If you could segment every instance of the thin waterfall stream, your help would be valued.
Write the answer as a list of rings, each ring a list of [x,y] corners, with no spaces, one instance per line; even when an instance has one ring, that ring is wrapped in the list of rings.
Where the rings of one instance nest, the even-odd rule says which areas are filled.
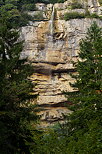
[[[51,19],[49,21],[49,27],[50,37],[50,41],[54,42],[53,41],[53,37],[54,27],[54,19],[55,9],[53,5],[52,10]]]

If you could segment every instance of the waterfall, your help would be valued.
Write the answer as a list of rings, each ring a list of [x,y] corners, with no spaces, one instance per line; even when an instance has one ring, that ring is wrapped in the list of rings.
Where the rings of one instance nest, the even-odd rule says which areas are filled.
[[[54,25],[54,16],[55,10],[53,5],[52,11],[51,18],[49,22],[49,27],[50,35],[53,41],[53,37]]]

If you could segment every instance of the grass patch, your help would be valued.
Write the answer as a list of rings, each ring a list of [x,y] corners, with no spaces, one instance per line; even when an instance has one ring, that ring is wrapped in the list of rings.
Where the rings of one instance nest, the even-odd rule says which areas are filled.
[[[71,4],[71,9],[82,9],[83,8],[82,4],[78,3],[79,2],[75,2]]]
[[[88,18],[96,18],[102,20],[102,17],[97,15],[96,13],[91,14],[88,12],[84,13],[72,12],[67,12],[69,13],[65,13],[64,17],[62,18],[67,21],[67,20],[74,19]]]
[[[72,19],[78,19],[85,18],[85,14],[83,13],[73,12],[69,12],[71,13],[65,13],[64,17],[64,21],[65,19],[66,21]]]

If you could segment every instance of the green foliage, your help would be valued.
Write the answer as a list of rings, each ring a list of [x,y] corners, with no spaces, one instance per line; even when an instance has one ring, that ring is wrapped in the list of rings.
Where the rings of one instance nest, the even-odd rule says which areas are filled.
[[[97,18],[101,19],[100,16],[99,16],[95,13],[91,13],[90,15],[90,13],[87,9],[86,11],[85,16],[87,18]]]
[[[72,12],[68,12],[70,13],[65,13],[64,17],[64,21],[65,19],[66,21],[72,19],[78,19],[85,18],[85,14],[84,13]]]
[[[24,26],[29,25],[29,21],[33,21],[33,17],[27,14],[28,13],[23,13],[22,11],[21,17],[20,17],[18,25],[17,25],[17,21],[15,25],[17,26],[16,27],[20,27]]]
[[[14,27],[16,26],[18,21],[19,21],[21,16],[18,10],[17,11],[17,7],[12,4],[5,4],[7,5],[3,5],[0,9],[0,14],[1,20],[5,18],[7,21],[9,25],[9,26]]]
[[[32,19],[32,17],[26,13],[21,12],[23,13],[21,13],[17,8],[17,7],[12,4],[5,4],[7,5],[3,5],[0,9],[0,17],[1,19],[0,20],[5,19],[6,20],[8,25],[10,26],[8,27],[15,28],[16,28],[27,25],[30,19],[31,21]]]
[[[101,110],[102,106],[102,58],[102,29],[98,27],[96,23],[93,23],[89,30],[88,31],[86,38],[81,40],[80,45],[80,49],[79,58],[82,60],[77,62],[75,66],[76,66],[78,72],[78,76],[73,76],[76,80],[76,81],[72,86],[77,89],[77,91],[70,93],[70,92],[65,94],[67,95],[69,101],[73,102],[73,106],[71,108],[74,112],[69,116],[68,117],[68,122],[65,127],[65,131],[66,129],[68,133],[68,138],[67,143],[68,141],[68,146],[69,152],[72,148],[72,154],[76,152],[81,154],[82,153],[93,153],[91,154],[101,153],[101,148],[102,148],[101,144],[102,140],[101,137],[102,137],[101,133],[102,127],[102,120],[101,116],[102,112]]]
[[[99,0],[100,5],[102,5],[102,0]]]
[[[49,3],[55,4],[56,3],[64,3],[66,1],[64,0],[49,0]]]
[[[98,14],[94,13],[90,14],[90,12],[86,10],[86,11],[85,15],[84,13],[73,12],[69,12],[65,13],[63,18],[65,19],[63,20],[67,20],[66,21],[71,19],[75,19],[88,18],[97,18],[101,20],[102,20],[102,17],[97,15]],[[62,17],[61,18],[62,20]]]
[[[64,0],[36,0],[36,3],[40,3],[51,4],[60,3],[64,3],[66,1]]]
[[[25,26],[30,23],[28,22],[32,20],[32,17],[23,11],[31,10],[29,11],[31,11],[35,9],[35,4],[24,4],[24,0],[23,2],[18,0],[14,1],[16,0],[9,0],[11,1],[6,0],[5,3],[2,4],[0,8],[0,18],[6,18],[7,22],[8,23],[10,27],[14,28],[18,28],[22,26]]]
[[[12,4],[16,6],[19,1],[20,0],[5,0],[5,4]]]
[[[33,16],[33,19],[36,20],[43,20],[44,18],[42,12],[39,12]]]
[[[92,18],[99,18],[99,16],[95,13],[94,13],[89,16]]]
[[[71,5],[71,9],[82,9],[83,8],[82,4],[81,4],[77,2],[73,2]]]
[[[32,73],[33,69],[26,59],[21,59],[20,56],[23,46],[22,42],[18,41],[19,36],[19,32],[12,29],[11,28],[5,18],[2,18],[1,22],[0,23],[0,151],[2,154],[25,153],[29,154],[30,152],[30,148],[31,144],[35,145],[34,144],[31,124],[30,123],[31,119],[35,124],[37,117],[34,111],[35,107],[30,104],[30,100],[35,98],[35,96],[30,94],[33,93],[33,86],[28,78]]]
[[[22,10],[25,11],[32,11],[36,10],[35,4],[25,4],[23,5],[22,6]]]
[[[64,154],[64,153],[66,154],[66,150],[65,149],[66,143],[64,139],[65,138],[58,138],[58,132],[55,131],[51,129],[48,131],[44,134],[43,134],[42,138],[40,138],[39,146],[38,147],[36,152],[38,153],[36,154],[51,154],[49,153],[56,154],[62,154],[60,153]],[[32,150],[32,154],[36,151]]]
[[[34,0],[6,0],[5,2],[5,6],[7,4],[12,4],[16,6],[18,10],[22,10],[22,7],[24,7],[25,4],[25,7],[26,11],[28,7],[28,10],[33,9],[34,6],[35,8],[35,5],[36,1]]]

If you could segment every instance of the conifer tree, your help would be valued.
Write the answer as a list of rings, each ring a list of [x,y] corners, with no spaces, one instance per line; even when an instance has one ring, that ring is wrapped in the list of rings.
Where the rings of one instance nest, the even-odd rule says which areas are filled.
[[[65,135],[65,137],[67,133],[67,140],[66,138],[67,147],[66,149],[68,153],[74,154],[76,153],[80,154],[84,153],[85,154],[89,153],[93,154],[100,153],[102,152],[102,29],[97,26],[96,22],[94,22],[88,30],[87,34],[85,38],[81,40],[80,45],[79,61],[75,64],[75,67],[77,71],[77,75],[72,75],[72,77],[76,79],[76,83],[70,85],[76,90],[72,92],[66,92],[66,97],[67,97],[69,101],[71,101],[73,105],[69,106],[69,107],[73,112],[72,114],[67,117],[67,122],[65,126],[63,127]]]
[[[8,26],[6,19],[1,19],[0,17],[1,22],[0,23],[0,153],[4,154],[25,153],[29,154],[30,152],[30,145],[32,142],[34,146],[34,142],[32,137],[32,133],[30,129],[30,121],[33,120],[33,125],[37,118],[34,112],[32,112],[32,106],[30,106],[30,100],[36,96],[30,94],[33,92],[33,86],[28,78],[32,73],[33,69],[27,60],[28,59],[21,59],[20,57],[23,46],[23,42],[19,41],[19,33],[18,31],[13,29]],[[34,111],[34,106],[33,109]]]

